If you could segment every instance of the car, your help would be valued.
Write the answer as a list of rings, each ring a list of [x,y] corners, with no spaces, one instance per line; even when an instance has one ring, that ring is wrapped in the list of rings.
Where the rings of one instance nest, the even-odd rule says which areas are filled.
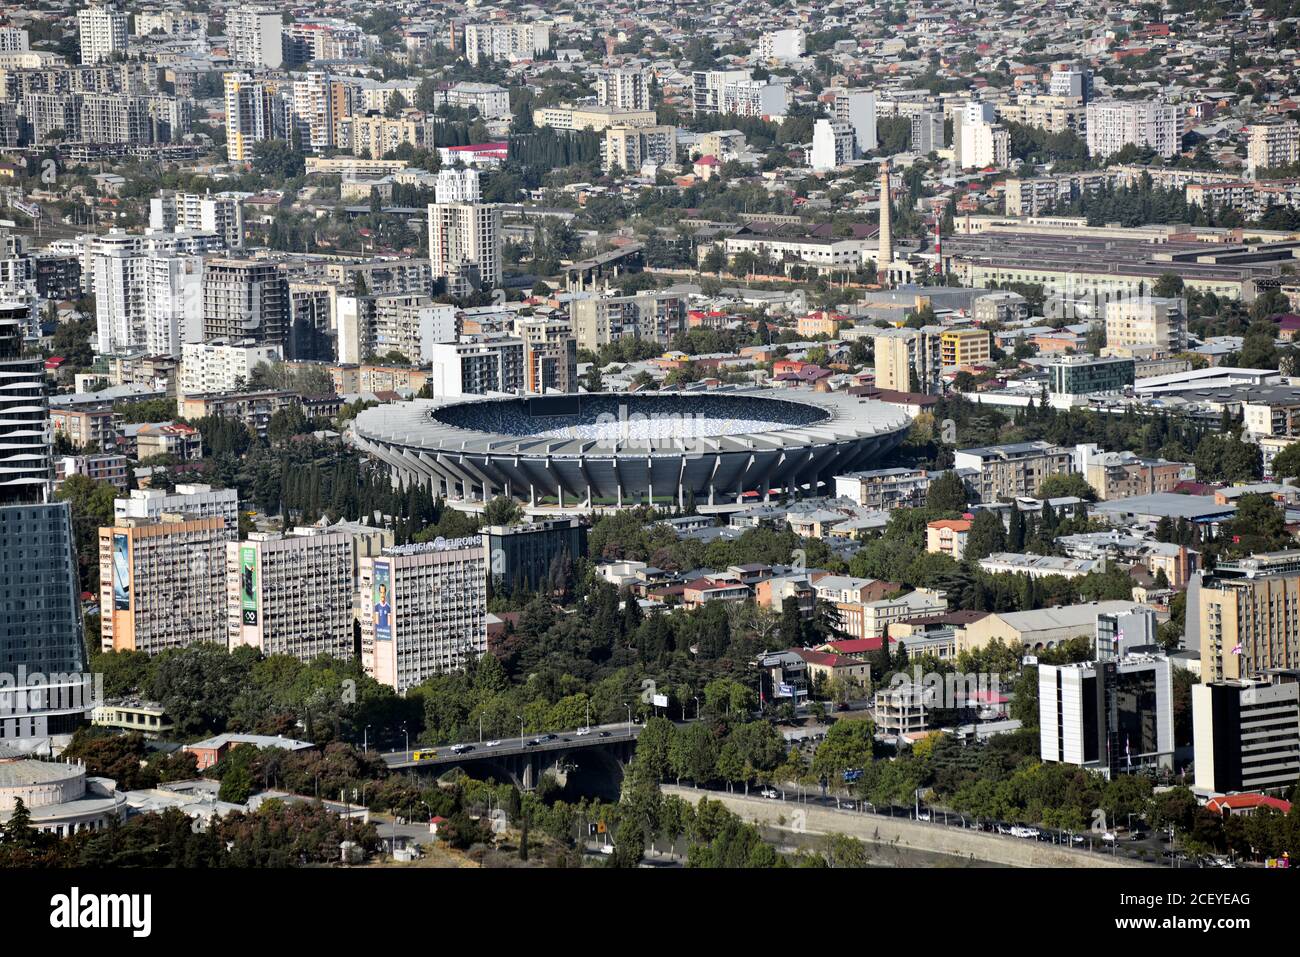
[[[490,740],[485,743],[485,747],[490,747],[488,748],[499,746],[502,742],[499,740],[494,740]]]
[[[840,712],[850,711],[850,706],[845,702],[840,702],[835,706],[835,711]]]
[[[526,747],[534,747],[538,746],[542,742],[538,739],[529,739],[525,744]]]
[[[854,801],[848,800],[850,801],[844,801],[840,804],[843,809],[852,811],[857,809],[856,805]]]
[[[1113,831],[1103,831],[1100,835],[1100,839],[1105,842],[1114,843],[1118,841],[1119,837],[1117,833]]]
[[[558,735],[551,733],[547,733],[539,736],[538,739],[539,743],[552,741],[557,739]]]
[[[1086,839],[1083,835],[1075,834],[1070,837],[1071,843],[1078,845],[1082,845],[1086,843]]]
[[[599,737],[603,738],[607,738],[611,736],[611,732],[607,731],[599,731]]]
[[[576,736],[584,736],[588,735],[592,733],[592,728],[584,726],[579,728],[574,732]]]
[[[1147,835],[1146,833],[1140,830],[1134,830],[1129,835],[1129,840],[1134,841],[1138,841],[1146,839]]]
[[[778,798],[778,793],[773,789],[769,788],[765,788],[760,793],[763,798],[774,800]]]
[[[932,818],[930,812],[925,810],[917,812],[916,817],[917,821],[930,822]]]
[[[1008,829],[1010,836],[1021,838],[1037,838],[1039,832],[1033,828],[1021,826],[1014,826]]]
[[[459,744],[451,747],[451,751],[455,754],[463,754],[468,752],[474,750],[473,745],[465,744]]]

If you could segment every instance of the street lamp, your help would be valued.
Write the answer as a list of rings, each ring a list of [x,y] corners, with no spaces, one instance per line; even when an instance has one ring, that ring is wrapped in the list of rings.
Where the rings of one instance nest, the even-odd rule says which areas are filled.
[[[403,723],[402,728],[404,734],[405,744],[405,753],[409,754],[409,734],[406,723]]]
[[[632,711],[631,707],[629,703],[625,702],[625,707],[627,710],[628,716],[629,734],[631,733],[632,719]]]
[[[521,714],[517,716],[521,723],[520,742],[522,746],[524,735],[524,729],[525,725],[524,718]]]
[[[368,753],[368,732],[372,726],[371,725],[367,725],[364,730],[363,735],[363,753]]]
[[[694,700],[696,704],[696,721],[700,720],[700,696],[694,696]]]

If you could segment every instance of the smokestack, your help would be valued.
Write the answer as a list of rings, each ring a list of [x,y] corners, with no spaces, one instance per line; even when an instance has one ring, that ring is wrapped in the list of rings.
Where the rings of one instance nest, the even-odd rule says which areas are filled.
[[[892,231],[890,189],[890,162],[886,160],[882,163],[880,178],[880,203],[878,267],[883,271],[893,262]]]

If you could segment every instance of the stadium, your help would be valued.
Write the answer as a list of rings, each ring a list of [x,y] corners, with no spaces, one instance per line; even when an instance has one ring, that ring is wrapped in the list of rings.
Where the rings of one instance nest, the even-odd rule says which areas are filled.
[[[774,493],[813,493],[833,484],[834,475],[867,467],[902,442],[911,423],[906,413],[892,406],[842,393],[788,393],[771,390],[728,390],[724,391],[636,394],[557,394],[523,397],[456,396],[385,405],[360,412],[350,438],[362,451],[387,464],[402,483],[418,482],[449,499],[484,500],[503,494],[532,505],[569,506],[706,503],[710,505],[768,499]]]

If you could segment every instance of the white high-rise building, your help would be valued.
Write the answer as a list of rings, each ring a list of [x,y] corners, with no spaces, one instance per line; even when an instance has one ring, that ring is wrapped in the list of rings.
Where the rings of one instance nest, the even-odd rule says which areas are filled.
[[[620,68],[607,71],[599,76],[596,81],[598,101],[601,106],[610,106],[617,110],[631,111],[651,109],[650,96],[650,85],[651,75],[649,71],[631,68]]]
[[[857,155],[863,155],[877,148],[876,112],[875,95],[872,90],[860,88],[841,88],[836,91],[832,104],[833,114],[836,121],[849,124],[852,128]]]
[[[854,144],[854,132],[852,127],[847,123],[821,118],[815,122],[810,156],[810,165],[814,171],[821,172],[833,169],[846,163],[853,158]]]
[[[284,361],[282,347],[275,343],[262,343],[252,340],[236,341],[215,340],[207,342],[191,341],[182,344],[178,391],[181,396],[235,391],[246,387],[254,370],[261,364],[272,365]]]
[[[175,230],[194,230],[217,233],[223,237],[227,248],[234,249],[243,246],[242,209],[238,198],[165,191],[150,200],[150,227],[154,229]]]
[[[145,347],[151,355],[180,356],[182,343],[201,341],[203,337],[203,256],[183,253],[159,253],[142,258],[142,279],[144,286]]]
[[[447,168],[439,170],[435,182],[435,203],[478,203],[481,198],[480,175],[478,170],[471,167],[464,168]]]
[[[228,73],[224,75],[225,97],[225,113],[228,159],[233,162],[243,162],[252,159],[254,144],[271,139],[285,139],[289,136],[290,120],[288,107],[275,82],[241,73]]]
[[[87,252],[91,267],[90,287],[95,297],[97,326],[96,351],[101,354],[109,354],[144,345],[146,337],[144,330],[144,289],[143,278],[145,259],[138,254],[143,247],[143,237],[112,229],[108,234],[95,237],[88,243]]]
[[[448,293],[459,296],[482,289],[492,289],[500,284],[502,275],[502,256],[501,211],[499,206],[476,203],[435,203],[428,206],[429,250],[432,278],[445,280]]]
[[[281,11],[267,7],[244,7],[236,5],[227,9],[226,34],[231,60],[238,65],[257,68],[278,69],[283,65],[284,28]]]
[[[1300,123],[1291,120],[1286,122],[1267,124],[1253,124],[1247,127],[1247,168],[1253,173],[1260,169],[1271,169],[1300,163]]]
[[[20,53],[29,51],[29,35],[26,29],[10,26],[0,27],[0,53]]]
[[[528,22],[524,23],[490,23],[468,24],[464,25],[465,56],[471,64],[476,65],[483,59],[512,61],[533,59],[537,54],[546,52],[550,47],[550,24],[545,22]]]
[[[1087,142],[1090,155],[1097,157],[1107,157],[1117,152],[1127,145],[1150,148],[1163,158],[1171,158],[1180,151],[1182,132],[1182,121],[1177,107],[1157,99],[1143,101],[1131,100],[1105,100],[1089,103],[1087,109]]]
[[[116,54],[125,54],[127,47],[127,13],[109,5],[92,5],[78,11],[78,21],[81,61],[83,65],[93,65],[110,60]]]
[[[795,28],[767,32],[761,35],[759,43],[759,57],[764,60],[776,59],[781,60],[792,60],[801,58],[806,53],[806,36],[804,30]]]
[[[789,104],[789,88],[785,82],[754,80],[748,70],[715,71],[694,71],[693,76],[693,111],[695,115],[715,113],[740,115],[749,117],[784,116]]]

